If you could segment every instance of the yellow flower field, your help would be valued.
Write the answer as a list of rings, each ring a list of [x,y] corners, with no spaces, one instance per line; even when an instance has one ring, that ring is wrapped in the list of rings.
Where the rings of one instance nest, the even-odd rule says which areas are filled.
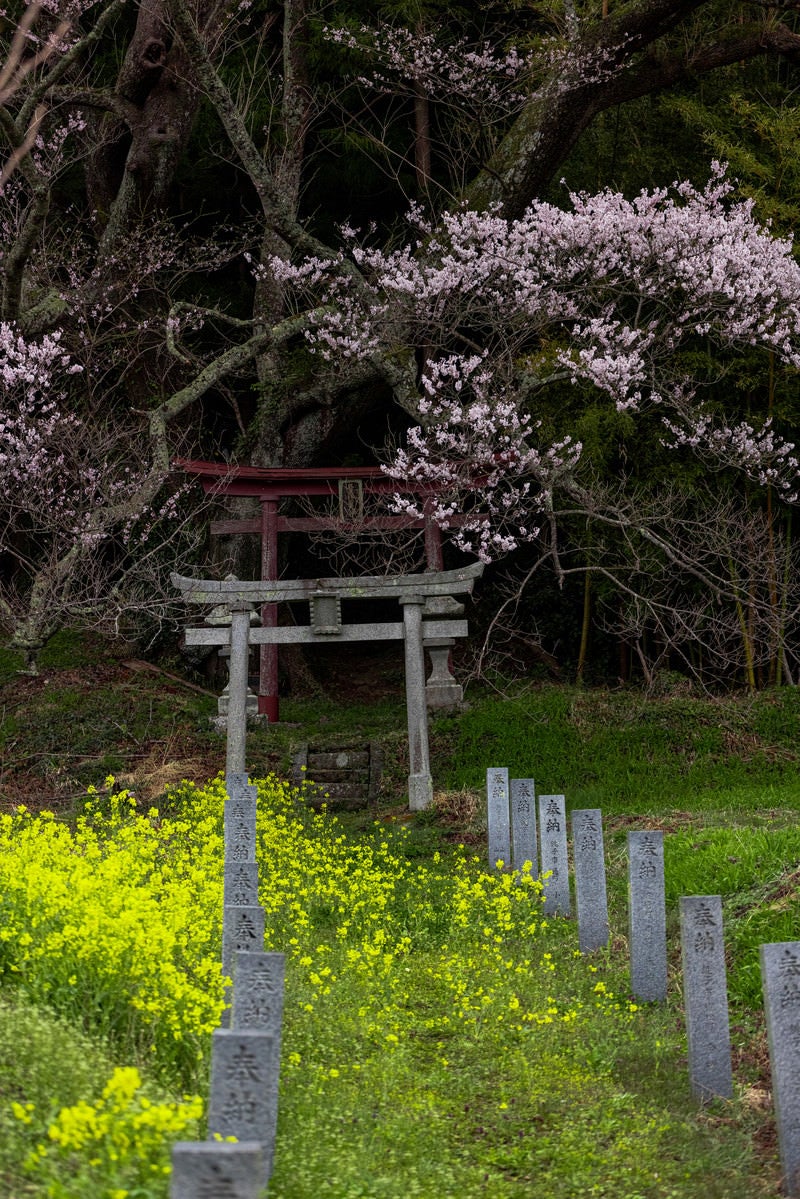
[[[311,811],[302,794],[274,777],[259,781],[258,848],[261,901],[266,911],[266,948],[287,953],[280,1115],[272,1198],[483,1195],[488,1180],[497,1199],[527,1195],[533,1176],[550,1171],[552,1195],[618,1195],[668,1139],[676,1118],[622,1099],[611,1068],[618,1045],[632,1045],[642,1033],[642,1013],[625,998],[605,960],[587,961],[576,952],[573,925],[541,918],[542,885],[529,873],[491,873],[461,845],[419,860],[406,852],[407,833],[396,824],[376,823],[370,833],[349,837],[332,817]],[[186,783],[169,795],[164,811],[140,810],[127,792],[91,797],[75,827],[21,810],[0,819],[0,994],[62,1014],[107,1047],[117,1067],[78,1102],[48,1113],[17,1095],[9,1113],[27,1150],[21,1167],[29,1194],[68,1199],[164,1199],[170,1142],[203,1135],[200,1117],[208,1078],[210,1035],[219,1022],[225,988],[220,966],[224,783],[218,778],[202,789]],[[600,1159],[565,1141],[565,1113],[606,1130]],[[575,1161],[568,1190],[562,1190],[552,1166],[559,1154]],[[607,1173],[617,1190],[598,1183]]]

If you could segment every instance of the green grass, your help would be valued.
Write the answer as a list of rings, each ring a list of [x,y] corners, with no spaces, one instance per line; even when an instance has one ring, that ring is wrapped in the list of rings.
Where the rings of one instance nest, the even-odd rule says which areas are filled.
[[[37,1184],[25,1166],[26,1160],[38,1145],[48,1141],[48,1130],[60,1111],[81,1103],[94,1103],[114,1069],[109,1051],[70,1021],[46,1009],[38,1008],[4,988],[0,992],[0,1194],[9,1199],[49,1195],[48,1185],[58,1184],[58,1178]],[[80,1191],[67,1184],[64,1191],[54,1190],[52,1194],[77,1197]],[[156,1102],[164,1096],[151,1086],[150,1093]],[[15,1105],[25,1113],[23,1120],[14,1114]]]
[[[438,949],[422,947],[413,961],[397,960],[403,1036],[393,1052],[380,1052],[365,1033],[364,992],[344,982],[304,1014],[309,972],[294,959],[289,968],[279,1143],[271,1199],[430,1196],[527,1198],[533,1189],[557,1198],[621,1196],[625,1199],[776,1197],[779,1171],[771,1129],[758,954],[762,942],[800,939],[800,774],[796,739],[800,697],[793,689],[753,696],[646,698],[634,691],[594,691],[546,686],[513,697],[472,689],[466,711],[432,718],[431,744],[437,806],[408,820],[402,810],[406,766],[404,697],[344,707],[335,698],[285,701],[282,724],[250,734],[248,758],[252,776],[287,767],[301,741],[329,744],[378,739],[387,763],[378,807],[341,816],[338,835],[357,847],[400,823],[407,829],[397,848],[413,874],[461,841],[480,856],[485,852],[484,778],[487,765],[508,765],[513,776],[533,776],[540,791],[564,792],[569,807],[598,807],[604,812],[613,948],[589,962],[574,958],[575,924],[555,920],[534,948],[552,953],[559,969],[550,981],[532,967],[524,981],[525,1002],[536,1007],[552,996],[559,1011],[590,1001],[596,978],[627,1005],[626,832],[644,826],[664,829],[670,966],[669,999],[618,1022],[600,1015],[576,1035],[558,1023],[533,1036],[487,1020],[456,1032],[441,1031],[442,997],[430,980]],[[140,759],[158,752],[222,763],[224,743],[207,732],[204,721],[214,702],[142,675],[120,689],[120,677],[87,688],[75,673],[96,670],[84,646],[67,643],[24,714],[12,710],[13,676],[3,689],[6,711],[0,742],[3,777],[52,783],[60,766],[78,784],[102,781],[108,770],[136,772]],[[698,1110],[689,1093],[680,989],[677,902],[683,893],[723,896],[737,1093],[733,1101]],[[33,1013],[40,1049],[9,1067],[3,1056],[0,1006],[0,1096],[42,1095],[50,1076],[51,1106],[97,1097],[109,1064],[94,1041],[78,1041],[92,1067],[62,1087],[59,1052],[76,1030]],[[14,1179],[13,1199],[48,1194],[21,1176],[19,1158],[31,1134],[17,1123],[5,1129],[5,1177]],[[336,927],[335,911],[318,903],[306,934],[313,955]],[[64,1198],[107,1199],[84,1185]],[[483,985],[475,965],[465,973],[475,987]],[[178,812],[183,801],[176,795],[164,809]],[[435,1035],[424,1029],[426,1019],[439,1021]],[[186,1080],[202,1091],[205,1078]],[[335,967],[346,976],[346,956]]]
[[[63,629],[52,637],[39,655],[39,667],[44,674],[50,671],[81,666],[92,667],[97,663],[99,647],[103,644],[91,636]],[[23,654],[0,646],[0,684],[11,681],[24,666]]]
[[[470,688],[466,712],[431,717],[431,754],[436,788],[482,790],[487,765],[507,765],[515,776],[533,776],[540,791],[566,794],[570,805],[653,815],[681,808],[712,814],[725,806],[749,812],[800,809],[800,754],[795,733],[800,724],[800,692],[790,688],[751,696],[695,697],[678,694],[650,700],[635,690],[587,690],[549,685],[528,689],[510,685],[504,695],[487,688]],[[224,739],[208,730],[215,700],[183,688],[163,675],[126,672],[118,663],[125,650],[65,633],[54,639],[43,656],[41,679],[31,682],[13,674],[17,657],[0,651],[0,801],[5,788],[24,802],[40,793],[43,803],[74,795],[89,782],[101,786],[107,774],[134,774],[155,757],[163,761],[195,758],[209,763],[207,774],[224,758]],[[382,744],[385,762],[381,804],[401,804],[407,771],[405,701],[401,686],[394,695],[368,703],[340,703],[337,696],[287,699],[281,703],[281,723],[254,731],[249,736],[248,763],[253,773],[289,772],[293,753],[306,741],[320,746],[377,740]],[[180,661],[168,661],[167,670],[180,674]]]
[[[436,722],[435,731],[447,748],[440,781],[444,787],[481,787],[487,765],[508,765],[513,777],[534,777],[540,792],[567,794],[572,807],[601,807],[608,815],[618,810],[652,814],[685,806],[710,810],[733,804],[748,809],[779,806],[800,807],[800,774],[796,732],[800,718],[800,693],[792,689],[750,697],[648,699],[635,691],[585,691],[568,688],[548,687],[501,700],[478,696],[471,709],[447,726],[446,719]]]
[[[701,1111],[692,1101],[687,1077],[678,980],[674,972],[666,1004],[629,1008],[622,908],[614,908],[613,948],[587,958],[577,954],[574,922],[557,919],[531,931],[528,901],[513,888],[518,916],[506,922],[502,887],[490,886],[463,854],[441,847],[426,856],[397,820],[346,836],[341,825],[292,805],[262,812],[260,848],[270,947],[289,950],[280,1121],[271,1199],[439,1196],[522,1198],[535,1186],[557,1199],[622,1196],[631,1199],[692,1199],[698,1192],[722,1199],[777,1195],[777,1162],[756,1148],[767,1122],[748,1097],[766,1082],[752,1047],[759,1035],[755,1011],[733,1025],[738,1064],[736,1099]],[[14,1102],[35,1105],[37,1125],[12,1127],[5,1170],[16,1198],[109,1199],[101,1178],[80,1155],[53,1157],[47,1177],[26,1173],[21,1161],[64,1102],[95,1102],[110,1068],[85,1035],[76,1041],[88,1064],[65,1088],[42,1081],[70,1063],[70,1025],[45,1024],[29,1058],[14,1063],[7,1089]],[[714,827],[701,836],[686,828],[667,837],[670,905],[682,890],[674,868],[696,860],[731,897],[760,866],[779,871],[792,829],[762,829],[748,860],[734,863],[713,850],[739,847],[731,831]],[[170,805],[189,822],[177,843],[167,818],[155,826],[166,856],[153,859],[161,886],[198,884],[184,864],[198,857],[189,840],[207,806],[194,813],[191,789],[185,789]],[[37,836],[27,842],[31,877],[69,870],[69,855],[36,857]],[[623,829],[610,833],[609,862],[613,889],[624,882]],[[53,1003],[75,1011],[68,967],[51,977]],[[29,972],[52,967],[23,948],[22,992],[46,980]],[[133,852],[137,831],[127,829],[123,806],[122,823],[108,826],[109,842]],[[186,1062],[183,1086],[204,1093],[208,1078]],[[70,953],[81,951],[73,930],[81,905],[72,898],[63,918],[71,928]],[[164,1182],[152,1181],[135,1192],[137,1199],[165,1199]],[[123,1022],[114,1037],[115,1055],[141,1043],[133,1030],[128,1042]],[[94,1027],[92,1011],[81,1004],[81,1018]],[[435,812],[422,823],[435,835]],[[158,1069],[147,1054],[136,1066]],[[463,909],[468,917],[462,928],[453,916]],[[143,900],[151,867],[141,873]],[[207,881],[220,868],[204,864]]]
[[[20,1164],[35,1145],[37,1136],[46,1130],[39,1121],[36,1128],[23,1124],[12,1116],[11,1103],[33,1104],[45,1117],[55,1115],[61,1106],[72,1104],[92,1093],[99,1077],[103,1078],[112,1072],[107,1055],[75,1026],[50,1012],[13,1000],[4,989],[0,1001],[0,1179],[4,1186],[2,1193],[7,1196],[26,1193]]]

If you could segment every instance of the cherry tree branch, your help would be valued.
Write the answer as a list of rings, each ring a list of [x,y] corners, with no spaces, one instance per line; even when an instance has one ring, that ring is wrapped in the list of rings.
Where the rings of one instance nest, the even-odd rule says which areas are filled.
[[[622,8],[606,20],[583,25],[581,40],[571,49],[576,64],[571,68],[555,62],[552,81],[536,90],[483,170],[463,193],[470,207],[481,210],[499,202],[506,217],[517,219],[534,199],[543,194],[582,133],[601,111],[735,63],[767,54],[796,56],[800,48],[800,37],[782,23],[755,23],[748,27],[739,26],[710,45],[685,53],[646,53],[648,48],[705,4],[707,0],[690,0],[686,3],[647,2]],[[602,65],[593,73],[580,65],[584,61],[590,65],[599,55]]]

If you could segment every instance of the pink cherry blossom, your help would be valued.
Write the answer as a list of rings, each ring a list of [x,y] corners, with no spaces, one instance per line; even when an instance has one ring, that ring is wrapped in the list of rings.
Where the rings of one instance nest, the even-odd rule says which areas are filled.
[[[776,238],[754,220],[750,202],[732,203],[724,168],[717,163],[704,190],[682,183],[627,199],[609,189],[596,195],[570,194],[568,208],[537,201],[520,220],[506,221],[498,211],[446,213],[436,228],[425,227],[405,245],[389,252],[360,245],[351,229],[346,232],[347,250],[330,258],[266,264],[308,311],[306,338],[312,350],[328,360],[398,356],[401,348],[425,347],[425,366],[416,394],[401,397],[419,421],[386,470],[392,478],[430,489],[434,511],[442,518],[466,506],[468,520],[458,538],[485,558],[537,534],[537,519],[551,505],[554,486],[575,470],[581,447],[569,438],[554,444],[539,443],[535,395],[559,377],[596,390],[618,409],[634,415],[654,406],[663,412],[668,445],[690,447],[720,466],[734,466],[759,482],[775,484],[787,498],[796,495],[798,463],[789,444],[770,428],[713,421],[675,365],[677,353],[702,337],[722,353],[754,345],[771,350],[792,367],[800,368],[800,272],[789,240]],[[398,491],[397,510],[416,512],[420,506]],[[464,336],[475,348],[463,353]]]

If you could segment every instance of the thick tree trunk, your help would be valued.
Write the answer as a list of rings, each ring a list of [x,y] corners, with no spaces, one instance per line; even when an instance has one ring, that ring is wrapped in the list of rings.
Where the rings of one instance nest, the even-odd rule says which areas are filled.
[[[97,147],[90,157],[87,172],[89,201],[105,226],[104,243],[108,246],[131,225],[166,204],[177,166],[188,140],[201,98],[194,84],[192,62],[184,47],[173,38],[163,0],[143,0],[139,7],[136,28],[122,64],[115,89],[124,106],[125,121],[111,115],[97,118]],[[210,3],[205,5],[200,24],[209,20]]]
[[[307,64],[307,0],[285,0],[283,28],[283,78],[279,147],[272,152],[272,174],[285,206],[294,221],[298,219],[307,134],[312,110]],[[299,459],[292,451],[290,440],[293,424],[293,398],[287,391],[281,351],[273,349],[257,357],[256,364],[260,393],[257,435],[249,456],[255,466],[306,465],[311,459],[301,452]],[[258,278],[254,303],[254,317],[257,330],[275,326],[285,315],[283,288],[271,275],[264,273]],[[262,239],[260,256],[262,264],[273,257],[288,259],[292,249],[280,232],[267,221]],[[312,413],[318,422],[322,412],[318,410]]]

